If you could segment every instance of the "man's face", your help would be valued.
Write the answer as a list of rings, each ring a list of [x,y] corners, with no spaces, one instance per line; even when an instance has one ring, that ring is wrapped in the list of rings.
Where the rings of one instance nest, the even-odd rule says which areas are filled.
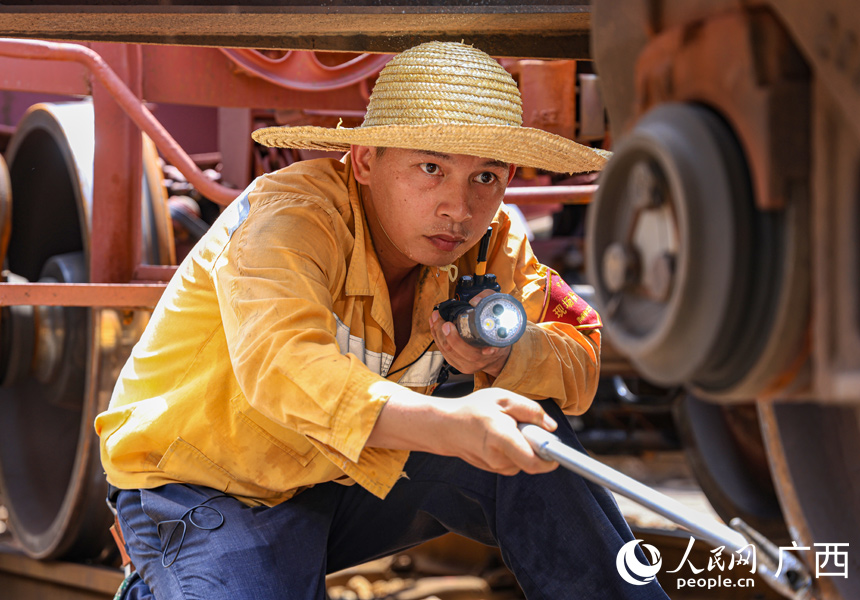
[[[403,267],[417,265],[443,266],[455,262],[484,235],[503,198],[505,189],[515,171],[515,166],[493,160],[473,156],[388,148],[380,156],[375,148],[352,146],[352,157],[356,179],[370,191],[365,196],[365,208],[374,243],[381,258]]]

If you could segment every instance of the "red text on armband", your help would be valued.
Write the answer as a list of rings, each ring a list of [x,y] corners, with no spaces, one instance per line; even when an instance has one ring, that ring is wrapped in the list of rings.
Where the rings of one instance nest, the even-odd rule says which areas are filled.
[[[597,329],[602,327],[602,321],[597,312],[572,290],[564,280],[553,269],[548,269],[546,285],[546,295],[541,322],[563,322],[572,325],[578,329]]]

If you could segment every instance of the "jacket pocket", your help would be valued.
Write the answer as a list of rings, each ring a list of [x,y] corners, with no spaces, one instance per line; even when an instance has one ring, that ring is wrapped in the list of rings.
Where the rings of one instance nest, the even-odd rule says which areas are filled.
[[[272,496],[272,490],[254,484],[248,481],[241,481],[231,473],[215,462],[194,446],[181,438],[177,438],[168,448],[158,463],[157,467],[168,476],[180,481],[209,487],[229,494],[254,498],[266,498]]]
[[[266,443],[273,445],[295,460],[302,466],[306,466],[319,452],[313,444],[304,436],[290,429],[280,426],[257,411],[246,402],[242,396],[234,396],[230,401],[233,409],[245,426],[256,434]]]
[[[198,473],[202,484],[222,491],[226,490],[233,478],[231,474],[206,456],[203,452],[181,438],[177,438],[168,448],[157,464],[157,468],[169,476],[175,478],[179,481],[187,481],[189,473]]]

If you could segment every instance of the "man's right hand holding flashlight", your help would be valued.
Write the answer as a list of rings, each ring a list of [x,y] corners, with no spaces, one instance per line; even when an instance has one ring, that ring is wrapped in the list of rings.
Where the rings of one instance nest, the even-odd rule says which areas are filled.
[[[431,334],[437,346],[449,364],[460,372],[466,374],[472,374],[482,371],[493,377],[497,377],[506,363],[511,351],[511,346],[501,347],[476,347],[463,340],[453,323],[443,320],[438,310],[434,310],[430,318],[430,326]],[[470,300],[470,304],[474,307],[484,298],[492,294],[493,290],[485,290]]]

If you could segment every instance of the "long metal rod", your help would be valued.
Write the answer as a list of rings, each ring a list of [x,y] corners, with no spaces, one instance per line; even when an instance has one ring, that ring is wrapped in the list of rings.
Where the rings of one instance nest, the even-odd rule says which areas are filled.
[[[536,426],[522,426],[523,433],[534,447],[535,443],[541,450],[535,449],[542,457],[557,461],[567,468],[615,492],[632,499],[658,514],[667,518],[684,527],[698,537],[716,546],[722,545],[735,550],[745,547],[749,542],[738,532],[704,514],[687,507],[676,500],[645,485],[562,443],[556,436]]]
[[[555,435],[535,425],[519,424],[520,429],[537,454],[546,460],[554,461],[587,479],[605,487],[646,507],[658,514],[682,526],[698,537],[716,547],[722,546],[732,552],[744,550],[752,545],[756,550],[758,574],[774,589],[787,597],[799,600],[811,599],[811,578],[805,566],[788,552],[779,558],[774,545],[755,532],[749,537],[709,516],[694,510],[669,497],[605,465],[583,453],[566,445]],[[782,570],[776,575],[778,558],[782,559]],[[748,526],[743,525],[743,531],[751,531]]]

